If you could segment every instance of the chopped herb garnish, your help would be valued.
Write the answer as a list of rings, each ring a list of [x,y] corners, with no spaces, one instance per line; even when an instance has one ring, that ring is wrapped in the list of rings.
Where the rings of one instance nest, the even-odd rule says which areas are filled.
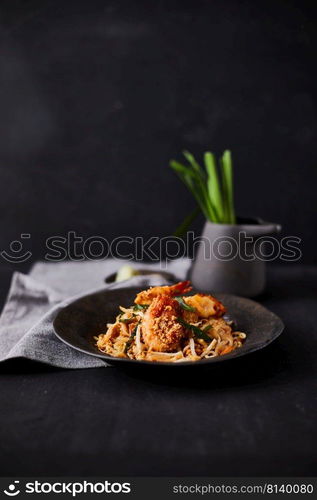
[[[203,332],[207,332],[209,329],[210,331],[211,325],[208,325],[206,326],[202,329]]]
[[[134,314],[133,313],[132,317],[128,318],[119,319],[119,322],[125,323],[129,323],[134,320],[136,315]]]
[[[211,327],[211,325],[207,325],[204,329],[201,329],[194,325],[192,325],[183,320],[182,318],[178,317],[177,320],[179,323],[187,329],[192,331],[197,338],[200,338],[210,343],[212,340],[206,333]]]
[[[192,307],[185,303],[182,296],[177,296],[175,297],[174,297],[180,305],[184,310],[192,312],[196,312],[196,309],[193,307]]]
[[[137,304],[133,306],[133,310],[136,311],[141,311],[148,308],[149,306],[150,305],[141,304]]]
[[[127,353],[127,352],[131,345],[133,341],[136,334],[139,323],[138,323],[133,330],[125,346],[124,352]]]

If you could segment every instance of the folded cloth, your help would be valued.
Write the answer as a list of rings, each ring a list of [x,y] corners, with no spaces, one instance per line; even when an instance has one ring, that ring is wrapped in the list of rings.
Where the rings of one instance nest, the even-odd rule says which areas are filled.
[[[49,263],[37,263],[32,269],[29,275],[14,272],[8,297],[0,318],[0,362],[15,358],[24,358],[61,368],[90,368],[107,366],[101,359],[86,355],[67,346],[56,337],[53,330],[53,322],[59,310],[76,298],[104,288],[120,288],[130,286],[145,287],[168,283],[156,274],[144,276],[136,276],[129,280],[104,286],[103,282],[106,275],[117,270],[124,262],[112,259],[105,261]],[[189,259],[178,259],[169,263],[164,269],[173,274],[180,280],[185,278],[190,264]],[[160,269],[159,264],[142,265],[131,263],[136,268],[140,267],[155,271]]]

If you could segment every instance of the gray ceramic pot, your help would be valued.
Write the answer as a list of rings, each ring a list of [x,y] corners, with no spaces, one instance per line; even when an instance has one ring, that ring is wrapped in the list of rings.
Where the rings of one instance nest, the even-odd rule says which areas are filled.
[[[206,222],[202,234],[202,240],[198,248],[190,273],[190,278],[195,288],[205,292],[224,292],[249,297],[255,296],[263,292],[265,287],[265,261],[262,257],[265,237],[280,231],[281,226],[274,223],[265,222],[260,219],[240,219],[236,225],[218,224]]]

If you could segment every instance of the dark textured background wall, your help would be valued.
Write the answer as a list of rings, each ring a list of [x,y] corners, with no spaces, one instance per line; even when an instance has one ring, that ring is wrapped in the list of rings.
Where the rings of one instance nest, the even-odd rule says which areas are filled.
[[[233,151],[235,163],[236,201],[239,214],[259,216],[283,223],[285,233],[303,237],[304,262],[316,261],[316,183],[317,177],[316,116],[316,10],[312,2],[300,1],[177,0],[161,1],[32,1],[2,0],[0,7],[0,110],[1,248],[5,247],[22,232],[31,232],[34,257],[43,257],[43,241],[48,236],[73,230],[84,236],[96,234],[112,238],[122,235],[169,235],[193,205],[190,196],[168,168],[168,160],[185,148],[199,155],[208,148],[218,153],[229,147]],[[202,224],[201,219],[195,226],[198,232]]]

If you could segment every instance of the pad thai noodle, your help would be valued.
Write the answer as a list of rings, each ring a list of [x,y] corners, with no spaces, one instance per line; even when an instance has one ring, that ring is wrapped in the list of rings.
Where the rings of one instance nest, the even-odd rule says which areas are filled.
[[[159,362],[165,361],[174,362],[193,361],[225,355],[242,346],[246,334],[235,330],[232,322],[223,318],[226,310],[223,304],[213,296],[204,294],[186,295],[192,288],[189,281],[184,281],[171,286],[162,286],[152,287],[137,294],[133,305],[129,307],[119,307],[120,311],[116,318],[114,323],[107,324],[107,330],[96,337],[96,346],[101,352],[114,357],[126,358]]]

